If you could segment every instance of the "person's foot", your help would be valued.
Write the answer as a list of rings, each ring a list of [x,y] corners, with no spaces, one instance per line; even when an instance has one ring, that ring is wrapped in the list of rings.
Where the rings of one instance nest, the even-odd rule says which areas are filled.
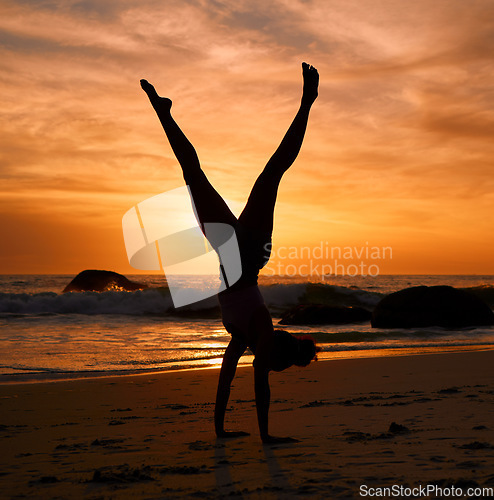
[[[302,100],[304,103],[311,104],[314,102],[318,95],[318,91],[319,75],[317,69],[303,61],[302,65],[303,77],[304,83]]]
[[[153,85],[151,85],[146,79],[141,79],[140,82],[142,88],[146,93],[154,109],[158,112],[170,112],[172,102],[169,98],[161,97],[158,95]]]

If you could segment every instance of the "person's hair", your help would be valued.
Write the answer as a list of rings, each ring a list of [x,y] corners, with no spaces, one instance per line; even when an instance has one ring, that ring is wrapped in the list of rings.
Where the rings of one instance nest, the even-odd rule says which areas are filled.
[[[274,346],[271,358],[271,369],[275,371],[282,371],[294,365],[304,367],[310,364],[313,359],[317,359],[316,354],[319,350],[316,346],[314,341],[310,336],[297,337],[284,330],[274,330]]]

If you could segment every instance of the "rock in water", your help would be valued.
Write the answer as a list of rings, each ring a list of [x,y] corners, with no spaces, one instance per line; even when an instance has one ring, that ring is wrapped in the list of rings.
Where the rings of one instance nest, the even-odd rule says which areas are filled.
[[[344,324],[369,321],[371,317],[371,313],[365,309],[358,307],[343,307],[327,306],[316,304],[310,305],[300,305],[293,308],[284,314],[278,324],[293,325],[312,325],[335,324]]]
[[[124,276],[115,272],[100,270],[85,270],[80,273],[64,288],[63,293],[71,292],[92,291],[96,291],[100,292],[112,290],[119,290],[132,291],[147,288],[147,285],[130,281]]]
[[[421,286],[404,289],[391,294],[383,298],[377,305],[372,314],[371,326],[375,328],[410,328],[435,326],[451,328],[457,328],[473,326],[485,326],[494,324],[494,313],[482,300],[471,293],[448,286]]]

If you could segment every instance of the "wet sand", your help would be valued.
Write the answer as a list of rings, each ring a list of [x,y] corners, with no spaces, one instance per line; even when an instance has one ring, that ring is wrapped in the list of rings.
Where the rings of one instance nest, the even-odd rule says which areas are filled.
[[[0,386],[0,440],[1,444],[0,483],[3,498],[220,498],[234,495],[245,498],[359,498],[360,487],[382,487],[396,485],[415,487],[434,483],[441,487],[494,487],[494,351],[326,361],[271,375],[270,433],[300,439],[299,443],[264,447],[258,438],[251,367],[239,368],[232,390],[227,428],[246,430],[252,435],[234,440],[215,439],[212,422],[218,369],[59,382]]]

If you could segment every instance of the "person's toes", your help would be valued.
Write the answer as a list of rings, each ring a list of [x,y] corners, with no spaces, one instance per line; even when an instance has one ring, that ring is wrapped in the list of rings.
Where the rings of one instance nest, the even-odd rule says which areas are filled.
[[[159,97],[153,85],[150,84],[147,80],[143,79],[140,80],[141,87],[148,95],[150,98],[153,97]]]

